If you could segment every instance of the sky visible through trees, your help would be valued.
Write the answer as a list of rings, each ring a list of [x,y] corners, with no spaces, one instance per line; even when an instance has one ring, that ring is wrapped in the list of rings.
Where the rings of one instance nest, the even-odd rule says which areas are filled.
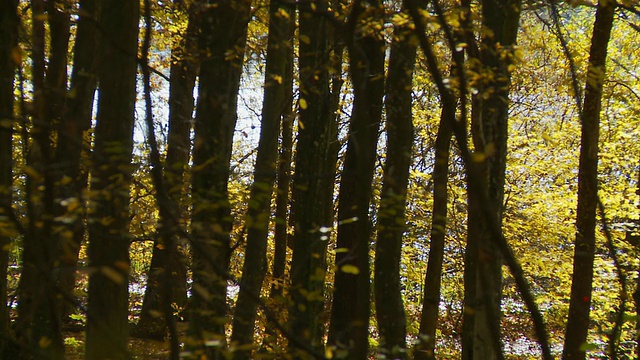
[[[640,8],[634,0],[299,0],[3,0],[0,5],[0,275],[0,358],[13,359],[437,359],[630,359],[640,357],[640,48]]]

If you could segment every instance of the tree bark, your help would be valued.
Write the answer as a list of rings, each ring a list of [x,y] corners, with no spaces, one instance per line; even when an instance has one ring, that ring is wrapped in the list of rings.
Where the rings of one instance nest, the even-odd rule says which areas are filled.
[[[411,42],[412,31],[408,24],[394,27],[387,79],[385,105],[387,116],[387,154],[385,163],[381,196],[378,214],[377,235],[374,271],[374,286],[375,306],[380,337],[379,343],[383,352],[393,358],[406,358],[406,320],[401,292],[400,267],[403,234],[406,230],[405,211],[409,171],[412,160],[412,148],[414,137],[412,110],[412,83],[417,51],[417,46]]]
[[[87,187],[88,169],[83,159],[89,156],[90,143],[86,137],[86,132],[90,130],[95,90],[97,84],[95,43],[97,38],[95,22],[96,2],[92,0],[81,0],[79,4],[80,12],[77,24],[70,89],[67,95],[66,115],[62,116],[58,125],[58,137],[55,162],[58,167],[56,177],[55,198],[61,200],[54,209],[56,218],[65,220],[61,223],[55,225],[59,226],[60,267],[59,288],[65,297],[73,297],[80,246],[85,236],[85,222],[86,212],[84,194]],[[76,311],[75,304],[65,301],[62,310],[63,320],[67,320],[67,316]]]
[[[347,33],[347,47],[349,55],[349,64],[354,93],[353,107],[346,151],[339,192],[337,249],[346,250],[336,252],[336,269],[334,287],[334,294],[328,338],[328,345],[335,348],[342,347],[348,352],[351,359],[366,359],[368,355],[368,334],[370,307],[369,298],[370,286],[369,250],[372,232],[369,211],[380,121],[384,88],[384,41],[377,32],[356,25],[363,21],[367,27],[381,28],[384,14],[384,9],[380,1],[364,1],[355,3],[350,16],[351,33]]]
[[[260,136],[254,172],[254,181],[250,191],[249,204],[245,224],[247,235],[241,286],[238,296],[233,321],[232,343],[241,348],[234,353],[234,359],[250,359],[251,355],[257,307],[256,297],[259,297],[266,272],[267,261],[266,257],[272,197],[276,174],[278,154],[278,136],[282,115],[289,111],[285,106],[290,102],[285,97],[285,83],[288,54],[292,52],[292,38],[294,26],[291,14],[295,13],[295,8],[277,1],[271,1],[269,11],[269,28],[266,61],[265,84]]]
[[[14,111],[14,80],[16,69],[19,64],[20,59],[15,57],[19,54],[17,45],[19,21],[17,10],[18,0],[8,0],[0,3],[0,22],[4,28],[0,35],[0,217],[7,219],[11,218],[9,213],[12,209],[13,161],[13,136],[15,116]],[[0,296],[3,300],[0,304],[0,333],[5,334],[0,340],[0,357],[8,358],[9,340],[11,336],[9,324],[9,310],[6,303],[7,293],[8,250],[13,238],[18,235],[17,228],[4,219],[0,231]]]
[[[583,346],[586,342],[589,329],[589,318],[591,302],[595,245],[596,211],[598,199],[598,168],[598,145],[600,114],[602,106],[602,92],[605,76],[605,69],[607,50],[613,24],[616,2],[608,0],[601,0],[598,4],[591,43],[590,54],[583,107],[580,117],[582,127],[578,179],[578,198],[576,218],[576,235],[574,252],[573,273],[568,317],[563,354],[563,359],[585,359],[586,353]]]
[[[437,330],[441,289],[442,266],[443,262],[447,220],[448,190],[448,172],[453,121],[455,121],[454,109],[443,108],[435,144],[435,161],[433,173],[433,209],[430,242],[428,263],[424,284],[423,308],[420,321],[419,342],[416,346],[414,357],[417,360],[435,359],[436,331]]]
[[[640,248],[640,219],[636,219],[633,230],[627,231],[626,236],[627,241],[631,243],[631,244],[635,244],[636,248]],[[635,305],[636,314],[640,314],[640,270],[638,268],[636,278],[636,289],[632,295]],[[640,359],[640,317],[637,317],[635,327],[636,335],[635,333],[636,353],[636,357]],[[639,170],[636,186],[636,195],[640,197],[640,172]],[[640,202],[637,206],[638,210],[640,210]]]
[[[272,268],[272,282],[269,293],[270,304],[275,313],[283,313],[286,309],[286,300],[283,295],[286,281],[287,251],[290,237],[288,233],[290,222],[290,197],[293,144],[293,123],[295,116],[293,112],[294,99],[293,84],[294,50],[291,45],[286,54],[286,66],[284,79],[284,99],[285,103],[282,114],[281,139],[278,162],[276,193],[275,200],[274,249]],[[275,351],[278,347],[278,338],[273,325],[269,323],[265,328],[265,334],[260,352]],[[291,20],[295,25],[296,17],[295,8],[290,14]],[[292,44],[294,40],[292,32],[288,38]],[[290,29],[295,32],[295,26]]]
[[[496,212],[497,218],[501,220],[506,164],[506,151],[508,132],[508,116],[510,76],[509,66],[511,62],[519,24],[521,0],[500,1],[494,0],[483,0],[482,5],[482,39],[480,51],[481,71],[489,73],[482,80],[480,101],[474,101],[474,106],[479,106],[480,120],[474,122],[480,127],[475,127],[473,133],[476,152],[481,159],[479,164],[486,179],[486,187],[482,190],[489,196],[491,210]],[[465,299],[465,321],[473,317],[473,324],[464,329],[473,333],[472,343],[463,340],[463,359],[498,359],[503,357],[501,348],[500,333],[502,278],[502,257],[498,244],[492,241],[491,234],[482,213],[482,206],[479,202],[479,195],[469,190],[469,213],[468,246],[465,260],[470,261],[472,266],[465,270],[465,286],[475,287],[475,294],[470,294],[472,299]]]
[[[92,359],[126,358],[128,343],[128,281],[130,261],[129,256],[129,190],[132,172],[131,159],[133,144],[133,127],[136,91],[137,46],[139,14],[139,2],[135,0],[112,1],[106,0],[98,2],[98,21],[101,29],[98,43],[99,63],[98,67],[99,93],[95,145],[91,173],[91,195],[88,213],[89,245],[88,252],[89,264],[93,271],[89,279],[86,345],[86,357]]]
[[[640,273],[636,279],[636,289],[632,295],[634,300],[635,306],[636,314],[640,313]],[[635,337],[636,349],[636,357],[640,359],[640,319],[636,319],[636,327],[635,331],[636,331]]]
[[[28,348],[37,349],[55,359],[61,359],[64,355],[63,341],[60,326],[61,315],[54,268],[57,264],[59,249],[58,229],[54,225],[54,186],[55,182],[53,161],[55,148],[52,140],[53,130],[63,113],[63,106],[67,77],[66,70],[69,35],[69,15],[57,10],[55,1],[46,2],[36,0],[32,2],[32,37],[33,41],[32,56],[33,64],[32,68],[34,100],[34,111],[30,133],[31,139],[27,161],[29,171],[27,175],[27,206],[28,224],[23,245],[23,267],[19,287],[19,318],[16,323],[16,330],[19,338]],[[45,59],[46,40],[45,20],[48,20],[50,57],[48,63]],[[21,358],[32,358],[35,354],[24,351]],[[42,343],[50,343],[45,347]]]
[[[236,108],[246,40],[247,28],[251,12],[251,0],[236,1],[226,0],[217,2],[203,13],[200,44],[201,54],[200,81],[195,128],[195,140],[192,173],[192,186],[193,212],[191,225],[192,235],[192,258],[193,284],[189,334],[195,350],[212,359],[222,358],[225,341],[225,325],[227,314],[227,273],[230,256],[230,234],[232,227],[231,212],[228,195],[229,168],[233,138],[237,117]],[[207,343],[216,345],[207,347]]]
[[[293,254],[290,273],[291,277],[289,319],[289,326],[291,333],[298,335],[304,343],[321,352],[323,348],[324,328],[324,284],[326,269],[326,259],[327,241],[330,234],[333,221],[333,195],[335,171],[337,156],[337,127],[331,107],[331,93],[329,77],[329,35],[327,22],[320,12],[327,10],[328,0],[299,3],[299,64],[300,84],[298,139],[295,156],[295,168],[292,190],[292,219],[294,230],[292,241]],[[290,346],[290,351],[296,359],[305,357]]]

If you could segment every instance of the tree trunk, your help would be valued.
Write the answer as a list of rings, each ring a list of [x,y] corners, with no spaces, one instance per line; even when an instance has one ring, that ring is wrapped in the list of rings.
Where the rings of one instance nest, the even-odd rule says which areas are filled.
[[[33,47],[32,52],[33,68],[34,113],[32,118],[31,141],[27,158],[28,167],[31,171],[27,175],[27,203],[28,225],[24,240],[23,267],[19,287],[19,318],[16,324],[18,337],[27,347],[41,351],[54,359],[60,359],[64,357],[63,341],[60,326],[61,317],[54,268],[58,259],[58,229],[53,226],[54,210],[54,168],[51,164],[54,159],[54,146],[52,142],[53,129],[61,116],[67,80],[66,69],[67,52],[69,37],[69,15],[57,10],[55,1],[45,3],[38,0],[32,1],[32,29]],[[45,30],[45,18],[49,23],[50,56],[47,67],[45,57],[46,39]],[[34,353],[25,351],[22,358],[32,358]],[[46,346],[42,346],[44,340],[51,343]]]
[[[410,41],[412,31],[408,25],[395,26],[393,41],[391,48],[386,88],[386,97],[385,106],[387,114],[387,154],[385,163],[381,196],[378,217],[374,273],[374,291],[376,312],[380,339],[379,343],[383,352],[392,358],[406,358],[406,321],[401,291],[400,272],[400,265],[403,235],[406,230],[405,219],[406,198],[414,135],[412,117],[412,91],[413,71],[416,59],[417,47]]]
[[[640,219],[636,219],[634,227],[631,231],[627,231],[626,236],[627,241],[632,244],[635,244],[636,248],[640,248]],[[638,269],[636,273],[636,288],[632,296],[634,300],[635,306],[636,314],[640,314],[640,269]],[[636,333],[635,335],[636,351],[636,358],[640,359],[640,317],[637,316],[636,319],[635,329]],[[640,198],[640,172],[639,170],[636,186],[636,195]],[[638,210],[640,210],[640,202],[637,206]]]
[[[199,94],[195,127],[195,139],[192,174],[192,186],[193,212],[191,225],[192,237],[193,285],[189,333],[195,350],[204,352],[211,359],[220,359],[225,342],[225,325],[227,314],[227,273],[230,255],[230,234],[232,227],[231,211],[228,196],[229,165],[231,156],[233,135],[237,118],[236,108],[246,40],[247,28],[251,11],[251,0],[235,1],[227,0],[216,2],[216,7],[208,7],[203,14],[201,33],[201,59]],[[217,346],[206,346],[213,343]]]
[[[293,253],[290,273],[291,277],[289,319],[290,332],[301,338],[304,343],[321,352],[323,348],[324,328],[324,284],[326,269],[326,258],[327,242],[333,222],[333,195],[335,171],[337,156],[337,128],[334,115],[331,111],[331,94],[329,80],[329,40],[327,22],[319,12],[326,11],[328,4],[327,0],[299,3],[299,63],[300,85],[298,139],[295,156],[295,168],[292,192],[292,219],[294,230],[292,241]],[[290,344],[290,352],[296,359],[305,357]]]
[[[285,107],[289,102],[285,97],[285,83],[288,54],[292,52],[292,38],[294,26],[291,15],[296,8],[271,0],[269,11],[269,30],[266,61],[265,84],[261,129],[254,173],[254,181],[250,191],[249,203],[245,225],[247,230],[246,247],[241,285],[234,314],[231,341],[242,350],[234,352],[234,359],[250,359],[254,332],[256,313],[258,304],[256,300],[260,295],[267,265],[266,252],[271,210],[270,210],[276,173],[278,154],[278,135],[282,115],[289,111]]]
[[[601,0],[598,4],[592,38],[583,107],[580,117],[582,126],[578,181],[578,198],[576,218],[576,233],[573,268],[573,273],[568,317],[563,354],[563,359],[584,359],[586,354],[583,346],[586,342],[589,329],[589,318],[591,301],[595,247],[596,210],[598,198],[597,190],[598,184],[598,146],[600,114],[602,105],[602,92],[605,75],[605,66],[608,46],[614,19],[615,1]]]
[[[448,172],[452,131],[452,125],[455,120],[455,113],[448,108],[443,108],[435,145],[435,161],[433,173],[433,208],[429,254],[427,269],[424,284],[423,308],[420,323],[419,342],[416,346],[414,357],[417,360],[435,359],[436,331],[437,330],[441,289],[442,266],[443,262],[447,220],[448,190]]]
[[[344,250],[336,252],[336,269],[333,301],[328,339],[328,345],[332,347],[345,347],[350,359],[366,359],[368,355],[368,343],[370,275],[369,264],[369,246],[372,234],[369,213],[379,127],[381,119],[382,99],[384,92],[384,40],[376,33],[368,33],[356,25],[364,19],[367,26],[382,27],[384,9],[380,1],[366,1],[354,5],[350,22],[353,32],[348,34],[347,45],[350,61],[350,71],[354,92],[354,97],[350,128],[339,193],[337,249]]]
[[[16,59],[19,19],[17,12],[18,0],[8,0],[0,3],[0,22],[4,28],[0,35],[0,216],[6,219],[11,218],[9,213],[12,209],[13,159],[13,148],[12,144],[15,118],[14,111],[14,78],[19,59]],[[5,334],[0,340],[0,357],[5,358],[9,357],[7,350],[10,344],[8,341],[11,337],[9,325],[9,313],[7,305],[7,284],[8,250],[12,240],[19,234],[13,225],[3,223],[0,232],[0,300],[0,333]]]
[[[198,67],[197,58],[193,56],[197,51],[196,41],[199,22],[198,2],[188,8],[188,26],[185,34],[175,34],[180,39],[175,41],[172,51],[172,62],[170,70],[169,107],[169,129],[166,162],[164,168],[164,185],[174,204],[182,204],[183,177],[190,153],[190,137],[191,123],[194,106],[193,91]],[[165,337],[167,331],[162,292],[162,284],[166,280],[165,271],[170,272],[171,303],[181,310],[186,306],[186,284],[187,278],[186,259],[176,236],[177,228],[166,234],[175,238],[167,242],[159,240],[154,243],[151,261],[140,318],[134,330],[133,335],[140,338],[161,339]],[[171,229],[174,222],[179,226],[180,219],[169,219],[161,217],[160,229]],[[175,212],[172,216],[176,216],[180,212]]]
[[[636,289],[633,294],[633,298],[635,303],[636,314],[640,313],[640,271],[638,271],[639,275],[638,273],[636,280]],[[635,331],[636,331],[635,339],[636,347],[636,357],[640,359],[640,319],[636,319],[636,327]]]
[[[506,162],[506,151],[508,132],[508,101],[510,81],[509,65],[513,56],[513,51],[519,26],[520,0],[499,1],[495,0],[483,0],[482,5],[482,18],[483,28],[480,54],[481,69],[493,75],[484,77],[481,84],[482,100],[474,102],[474,106],[481,106],[473,110],[480,113],[480,122],[474,121],[479,125],[473,132],[476,151],[482,158],[480,165],[487,179],[486,186],[483,190],[491,201],[490,208],[496,212],[498,220],[502,215]],[[463,359],[497,359],[502,357],[500,334],[502,279],[502,255],[496,243],[491,240],[491,235],[482,213],[482,206],[479,202],[480,195],[469,191],[469,213],[468,246],[465,260],[471,263],[469,268],[465,268],[465,287],[475,287],[475,293],[465,300],[465,308],[470,307],[465,320],[473,317],[473,325],[465,327],[465,331],[472,331],[473,337],[470,341],[463,341]]]
[[[129,189],[132,171],[131,156],[133,145],[133,126],[136,92],[137,45],[139,13],[139,2],[135,0],[101,1],[98,5],[98,21],[101,28],[98,44],[99,54],[98,76],[100,89],[98,102],[97,125],[95,131],[95,145],[91,173],[91,196],[88,214],[89,244],[88,254],[90,267],[94,270],[89,279],[86,345],[86,357],[92,359],[125,358],[128,345],[128,281],[130,260],[129,255]]]
[[[58,280],[60,289],[65,298],[73,298],[78,258],[81,244],[85,236],[85,218],[86,214],[84,194],[87,187],[88,172],[81,159],[88,157],[90,143],[86,138],[86,132],[90,129],[96,83],[96,28],[95,24],[96,2],[92,0],[80,0],[80,13],[76,30],[71,88],[67,96],[66,116],[62,116],[58,128],[58,137],[55,162],[58,166],[56,178],[55,198],[63,200],[54,208],[57,218],[65,218],[63,222],[55,225],[60,227],[59,241],[60,253],[60,275]],[[73,302],[65,301],[62,310],[63,320],[77,310]]]
[[[286,301],[283,296],[283,292],[286,281],[287,250],[289,242],[288,230],[290,222],[290,214],[289,210],[291,181],[291,166],[293,150],[293,123],[294,119],[293,108],[294,103],[293,83],[294,49],[290,45],[286,55],[286,66],[284,79],[284,98],[285,104],[283,108],[282,118],[280,151],[278,160],[277,183],[275,202],[274,247],[272,274],[273,281],[269,293],[269,297],[272,308],[276,313],[283,313],[286,309]],[[273,325],[269,323],[265,328],[265,334],[260,352],[272,352],[278,348],[278,338]],[[293,44],[295,27],[291,26],[291,33],[287,39]],[[291,22],[295,23],[296,15],[295,9],[289,14]]]

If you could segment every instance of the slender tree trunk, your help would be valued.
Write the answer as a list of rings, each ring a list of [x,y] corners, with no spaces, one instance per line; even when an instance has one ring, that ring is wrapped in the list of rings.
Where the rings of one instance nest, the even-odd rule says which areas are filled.
[[[275,313],[283,313],[286,309],[286,301],[283,296],[283,292],[286,281],[287,250],[289,242],[288,230],[290,222],[290,214],[289,210],[291,181],[291,166],[293,150],[293,122],[294,118],[293,109],[294,94],[293,89],[293,64],[294,48],[290,45],[286,54],[286,67],[283,79],[284,85],[284,99],[285,103],[282,114],[281,139],[280,151],[278,160],[277,183],[275,202],[274,247],[272,274],[273,281],[269,293],[269,298]],[[268,324],[265,329],[266,334],[263,339],[262,352],[272,352],[278,348],[278,338],[272,324]],[[293,25],[287,39],[292,45],[295,28]],[[295,9],[289,14],[291,22],[295,24],[296,14]]]
[[[380,1],[365,1],[356,3],[351,15],[352,33],[347,35],[356,38],[347,40],[350,63],[350,72],[354,90],[354,99],[346,153],[341,180],[339,196],[337,248],[346,251],[338,251],[336,255],[336,268],[334,293],[328,339],[328,345],[334,347],[346,347],[350,359],[366,359],[368,355],[368,332],[370,308],[369,298],[370,288],[369,247],[372,233],[369,211],[380,121],[384,88],[384,40],[376,33],[368,33],[356,25],[363,21],[369,26],[382,26],[384,9]]]
[[[508,101],[510,81],[510,72],[508,68],[511,61],[519,24],[520,0],[499,1],[495,0],[483,0],[482,5],[482,15],[483,31],[480,53],[482,70],[494,75],[486,77],[481,85],[483,93],[482,101],[475,101],[474,106],[479,106],[480,122],[475,121],[479,126],[473,132],[476,151],[482,158],[480,165],[487,179],[486,186],[483,190],[491,201],[490,208],[497,212],[498,220],[502,215],[506,161],[506,151],[508,132]],[[502,357],[500,334],[502,279],[502,256],[496,243],[491,240],[491,235],[482,214],[482,206],[479,202],[479,195],[469,191],[469,243],[465,260],[470,262],[470,267],[465,269],[465,287],[476,287],[474,293],[464,302],[471,310],[464,320],[473,317],[473,325],[465,327],[465,331],[472,331],[473,338],[463,342],[464,359],[498,359]]]
[[[6,219],[10,218],[9,212],[12,206],[13,146],[14,116],[14,80],[16,68],[20,61],[16,57],[18,34],[19,18],[17,12],[18,0],[8,0],[0,3],[0,23],[4,27],[0,35],[0,216]],[[9,325],[9,310],[6,304],[7,292],[8,249],[12,240],[17,234],[15,227],[8,224],[3,224],[3,228],[0,232],[0,300],[0,333],[5,334],[0,340],[0,357],[5,358],[9,357],[7,350],[11,336]]]
[[[86,345],[86,357],[90,359],[103,359],[124,358],[127,352],[128,326],[128,281],[130,260],[129,255],[129,188],[132,171],[131,156],[133,145],[133,126],[136,92],[137,45],[139,14],[139,0],[112,1],[106,0],[98,3],[98,19],[101,29],[98,44],[100,62],[98,67],[99,91],[97,120],[91,177],[91,194],[88,217],[89,241],[88,258],[93,271],[89,279]]]
[[[39,192],[41,183],[37,180],[45,177],[43,166],[47,162],[42,159],[42,146],[46,157],[50,154],[51,150],[48,144],[49,134],[48,128],[44,126],[45,45],[44,2],[40,0],[34,0],[32,4],[32,67],[33,101],[34,108],[31,133],[31,139],[24,139],[28,144],[28,153],[24,155],[32,175],[27,175],[25,192],[27,204],[26,205],[28,220],[23,247],[22,262],[23,262],[18,291],[18,318],[16,322],[16,336],[25,345],[32,345],[32,339],[28,332],[35,318],[35,312],[37,308],[45,308],[46,305],[39,303],[45,300],[37,292],[41,284],[36,284],[36,279],[44,276],[39,276],[38,267],[42,268],[41,274],[46,273],[47,267],[44,255],[46,240],[42,244],[37,242],[42,240],[38,234],[38,230],[48,224],[44,222],[37,229],[35,224],[42,218],[44,200]],[[50,233],[49,229],[43,229],[47,235]],[[42,132],[46,134],[37,136]]]
[[[175,204],[181,204],[184,172],[189,159],[191,122],[194,106],[193,91],[198,67],[197,58],[193,56],[197,51],[196,41],[199,22],[199,3],[193,3],[187,11],[189,15],[186,33],[175,35],[181,38],[175,41],[172,51],[172,64],[170,70],[169,111],[169,131],[167,147],[166,166],[164,166],[164,182],[167,192]],[[155,241],[140,318],[133,333],[137,338],[162,339],[166,336],[167,324],[165,317],[162,290],[163,284],[166,279],[165,270],[170,273],[171,296],[169,300],[179,308],[186,307],[186,260],[177,237],[167,242]],[[169,229],[178,224],[180,219],[169,219],[161,216],[160,228]],[[174,237],[177,233],[176,228],[165,234]],[[178,216],[177,212],[169,216]],[[172,248],[167,247],[169,242]]]
[[[578,181],[578,199],[576,219],[576,233],[572,283],[569,310],[563,354],[563,359],[584,359],[586,354],[583,346],[586,342],[589,329],[589,318],[591,301],[595,247],[596,210],[598,198],[598,183],[597,178],[599,125],[602,102],[602,92],[605,75],[605,66],[608,46],[614,19],[615,1],[601,0],[598,4],[592,38],[583,107],[580,117],[582,126]]]
[[[636,280],[636,289],[633,294],[633,298],[635,303],[636,314],[640,313],[640,270],[638,273]],[[636,318],[636,332],[635,336],[636,350],[636,357],[640,359],[640,320]]]
[[[65,1],[46,1],[45,6],[49,28],[50,54],[48,60],[45,87],[45,112],[47,131],[49,135],[54,133],[59,140],[61,135],[53,130],[59,126],[62,118],[66,117],[67,76],[67,65],[70,31],[70,17]],[[49,229],[50,233],[47,247],[50,267],[57,275],[48,281],[55,281],[45,287],[53,307],[46,316],[50,318],[53,344],[51,348],[56,354],[53,356],[62,358],[64,354],[63,341],[61,332],[62,310],[62,297],[57,286],[59,279],[59,273],[62,239],[66,236],[65,227],[56,217],[57,204],[59,203],[57,191],[58,184],[63,181],[59,174],[59,166],[56,162],[58,150],[51,139],[47,139],[51,154],[43,158],[48,164],[55,163],[54,166],[47,165],[45,176],[45,201],[46,215],[45,223],[51,221]]]
[[[326,270],[326,258],[327,242],[333,222],[333,192],[337,151],[335,147],[337,134],[334,116],[331,112],[331,95],[329,79],[329,41],[327,21],[318,13],[327,9],[328,4],[326,0],[299,3],[299,63],[300,85],[298,139],[295,157],[295,168],[292,193],[292,220],[294,228],[292,243],[293,251],[290,274],[291,278],[289,318],[290,331],[301,337],[302,341],[320,352],[323,348],[324,300],[324,282]],[[290,345],[290,351],[296,359],[305,357],[297,352],[294,347]]]
[[[192,236],[193,286],[189,332],[196,349],[203,352],[211,359],[220,359],[225,342],[225,325],[227,314],[227,273],[230,256],[230,234],[232,226],[231,212],[228,195],[229,166],[232,148],[232,141],[237,118],[236,110],[248,23],[250,18],[251,0],[234,1],[226,0],[217,2],[204,12],[201,33],[201,58],[199,94],[195,127],[195,141],[192,174],[193,215],[191,224]],[[213,342],[221,346],[204,346]]]
[[[401,292],[400,273],[400,265],[403,235],[406,230],[405,219],[406,198],[414,135],[412,117],[412,89],[413,71],[416,59],[417,46],[410,41],[412,32],[408,25],[395,26],[389,62],[389,69],[387,78],[385,107],[387,112],[387,154],[384,169],[383,181],[378,218],[374,273],[374,289],[376,313],[380,337],[380,346],[383,352],[394,359],[406,357],[406,320]]]
[[[247,230],[246,247],[240,292],[239,292],[233,320],[233,332],[230,340],[242,349],[234,353],[234,359],[251,359],[251,350],[246,347],[252,344],[258,303],[256,298],[260,295],[267,268],[266,252],[271,210],[270,210],[276,174],[278,154],[278,136],[282,114],[288,111],[285,107],[289,102],[285,97],[285,82],[287,67],[287,54],[292,52],[291,38],[294,27],[291,15],[296,9],[277,1],[272,1],[269,10],[269,30],[266,61],[265,84],[261,129],[254,173],[254,181],[250,191],[249,205],[245,225]]]
[[[627,231],[626,236],[628,242],[635,244],[636,248],[640,248],[640,219],[636,219],[635,223],[635,227],[632,231]],[[634,300],[635,306],[636,314],[640,314],[640,269],[637,270],[636,277],[636,288],[632,296]],[[636,317],[636,332],[635,336],[636,348],[636,357],[640,359],[640,317]],[[636,184],[636,195],[640,197],[640,170],[638,173],[638,181]],[[638,210],[640,210],[640,204],[637,205]]]
[[[435,145],[435,161],[433,173],[433,207],[429,255],[426,276],[425,274],[423,305],[419,331],[420,341],[416,346],[414,357],[417,360],[435,359],[436,331],[437,330],[441,289],[442,266],[443,262],[447,220],[448,188],[448,172],[453,121],[455,121],[455,113],[448,108],[443,108]]]
[[[71,87],[68,93],[66,115],[61,117],[58,127],[58,137],[55,162],[58,167],[56,178],[55,197],[62,200],[54,209],[57,217],[66,219],[59,226],[60,267],[59,288],[66,298],[73,297],[80,246],[85,237],[85,219],[86,213],[84,195],[87,186],[88,170],[81,159],[88,157],[90,143],[86,137],[91,124],[93,106],[96,83],[96,28],[95,24],[96,4],[95,0],[80,0],[80,13],[76,30]],[[77,309],[73,303],[66,301],[63,305],[62,315],[64,320]]]
[[[20,299],[17,326],[17,334],[28,348],[36,349],[55,359],[60,359],[64,357],[63,341],[60,326],[61,315],[54,268],[58,259],[58,247],[57,228],[53,225],[54,211],[54,186],[55,182],[53,161],[55,148],[52,140],[53,130],[63,113],[62,109],[66,90],[67,75],[66,70],[69,35],[69,15],[59,11],[55,1],[46,2],[36,0],[32,2],[32,34],[33,44],[32,55],[33,65],[34,113],[31,130],[31,141],[27,160],[30,171],[27,175],[28,226],[24,241],[23,264],[23,271],[20,279],[19,292]],[[46,36],[45,31],[45,18],[49,22],[49,62],[45,61]],[[32,352],[24,351],[22,357],[31,359],[34,355]],[[51,342],[49,346],[42,346],[43,341]]]

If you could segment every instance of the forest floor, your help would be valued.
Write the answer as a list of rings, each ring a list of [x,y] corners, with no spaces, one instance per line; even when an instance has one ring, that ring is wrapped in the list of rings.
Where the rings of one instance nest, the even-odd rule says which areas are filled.
[[[149,340],[145,339],[130,338],[129,345],[130,356],[132,359],[149,360],[163,360],[169,358],[169,345],[168,341]],[[85,331],[69,331],[64,333],[66,353],[66,359],[71,360],[84,360],[85,344]],[[187,323],[181,323],[178,327],[187,327]]]

